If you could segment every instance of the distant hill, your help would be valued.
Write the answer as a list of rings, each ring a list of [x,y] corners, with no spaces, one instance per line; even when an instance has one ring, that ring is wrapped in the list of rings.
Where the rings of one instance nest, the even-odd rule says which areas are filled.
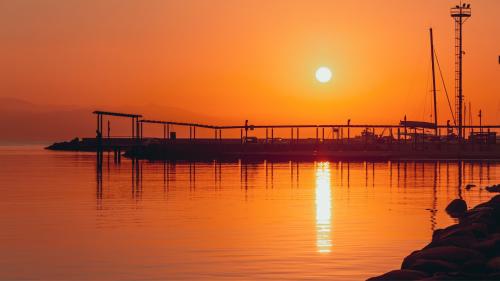
[[[181,109],[156,105],[133,106],[116,108],[103,106],[93,108],[87,107],[44,105],[14,98],[0,98],[0,111],[3,115],[0,119],[0,144],[13,144],[36,143],[49,144],[55,141],[69,140],[75,137],[89,137],[95,135],[96,119],[92,112],[97,109],[102,110],[137,113],[143,114],[145,118],[187,122],[226,124],[229,122],[214,118],[201,115]],[[130,121],[122,119],[111,119],[111,134],[115,136],[130,136],[131,126]],[[153,135],[161,135],[162,128],[152,126],[144,130]],[[105,129],[108,123],[105,122]]]

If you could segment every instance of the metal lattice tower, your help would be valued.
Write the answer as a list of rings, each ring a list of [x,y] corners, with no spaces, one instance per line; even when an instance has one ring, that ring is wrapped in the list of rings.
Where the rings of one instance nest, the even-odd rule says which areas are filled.
[[[463,50],[462,37],[463,25],[471,15],[471,11],[470,4],[460,2],[460,4],[452,8],[451,9],[451,16],[454,20],[455,24],[455,89],[456,95],[455,106],[456,114],[458,121],[458,139],[461,143],[464,137],[463,127],[463,75],[462,68]]]

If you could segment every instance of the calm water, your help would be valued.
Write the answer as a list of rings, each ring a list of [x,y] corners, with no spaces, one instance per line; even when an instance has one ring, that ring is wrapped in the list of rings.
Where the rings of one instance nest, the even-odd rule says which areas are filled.
[[[478,187],[468,191],[459,189],[461,173],[462,185],[473,183],[479,186],[500,182],[499,163],[416,162],[391,162],[365,163],[361,162],[201,163],[162,163],[140,162],[135,165],[125,158],[119,165],[105,155],[101,173],[97,168],[95,154],[45,151],[37,147],[2,147],[0,151],[0,279],[99,280],[124,279],[306,279],[359,280],[399,267],[403,257],[429,242],[432,230],[453,223],[443,210],[450,200],[461,197],[473,206],[492,196]]]

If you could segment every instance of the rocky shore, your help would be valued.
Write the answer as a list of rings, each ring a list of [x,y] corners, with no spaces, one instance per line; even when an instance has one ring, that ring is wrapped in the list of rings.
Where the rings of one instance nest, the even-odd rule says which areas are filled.
[[[383,280],[500,280],[500,195],[497,195],[487,202],[478,205],[468,211],[465,201],[458,199],[453,200],[446,209],[450,215],[459,219],[459,223],[450,226],[444,229],[438,229],[434,231],[431,242],[421,250],[415,251],[404,259],[400,269],[391,271],[382,275],[368,279],[368,281]],[[500,185],[495,185],[498,189]]]

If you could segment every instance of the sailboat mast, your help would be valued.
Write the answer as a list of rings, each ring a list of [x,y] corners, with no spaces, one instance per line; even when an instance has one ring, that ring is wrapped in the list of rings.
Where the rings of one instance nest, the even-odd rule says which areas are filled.
[[[436,137],[438,134],[438,127],[437,108],[437,100],[436,89],[435,70],[434,51],[433,35],[433,31],[431,27],[430,30],[430,34],[431,52],[432,72],[433,92],[433,105],[434,113],[435,133]]]

